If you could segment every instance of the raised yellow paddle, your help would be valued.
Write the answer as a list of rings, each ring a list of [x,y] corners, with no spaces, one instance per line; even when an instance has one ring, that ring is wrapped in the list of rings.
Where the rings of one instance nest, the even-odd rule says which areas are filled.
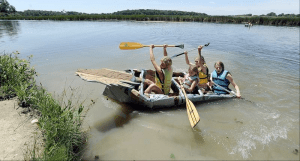
[[[189,120],[192,128],[194,128],[200,120],[200,117],[196,109],[196,108],[193,103],[189,100],[187,96],[184,88],[181,82],[182,81],[179,81],[181,85],[180,86],[182,90],[186,100],[186,107]]]
[[[121,42],[119,46],[120,49],[123,50],[133,50],[145,47],[149,47],[151,45],[145,45],[135,42]],[[184,44],[180,44],[182,45],[167,45],[167,47],[178,47],[182,49],[184,48]],[[153,45],[156,47],[163,47],[163,45]]]

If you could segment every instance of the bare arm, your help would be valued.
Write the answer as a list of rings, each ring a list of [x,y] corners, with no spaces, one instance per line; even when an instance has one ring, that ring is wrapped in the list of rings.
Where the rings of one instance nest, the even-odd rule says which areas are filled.
[[[210,74],[210,77],[208,81],[208,86],[212,87],[213,85],[213,80],[212,82],[213,78],[212,80],[212,74]]]
[[[189,92],[192,92],[194,90],[198,83],[198,79],[197,81],[193,81],[192,86],[191,84],[190,88],[186,89],[185,90]]]
[[[233,85],[236,90],[236,95],[239,99],[241,96],[240,91],[238,86],[234,81],[231,74],[228,74],[226,78],[227,79],[229,80],[232,85]]]
[[[167,49],[166,51],[167,45],[165,43],[163,46],[164,54],[164,56],[167,56]]]
[[[150,45],[150,59],[154,67],[157,72],[161,72],[161,70],[160,66],[156,63],[155,58],[153,52],[154,45]]]
[[[201,69],[202,72],[206,74],[209,74],[205,72],[207,71],[207,70],[205,66],[203,66],[204,62],[202,62],[201,55],[201,51],[203,47],[204,46],[199,45],[201,46],[198,46],[198,50],[199,58],[200,58],[199,62]],[[202,63],[203,63],[203,64],[202,65]]]
[[[187,56],[188,52],[186,51],[184,51],[186,63],[188,65],[192,65],[189,60],[188,55]]]

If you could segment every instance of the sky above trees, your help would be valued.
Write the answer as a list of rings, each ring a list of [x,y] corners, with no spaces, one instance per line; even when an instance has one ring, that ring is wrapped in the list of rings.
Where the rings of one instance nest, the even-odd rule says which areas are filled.
[[[276,13],[277,15],[282,13],[287,14],[299,14],[299,0],[210,0],[206,1],[198,0],[131,0],[25,0],[8,0],[9,3],[16,8],[17,11],[32,10],[62,11],[63,10],[68,11],[72,11],[88,13],[111,13],[122,10],[143,9],[173,10],[186,11],[191,11],[196,12],[205,13],[209,15],[233,15],[248,14],[259,15],[266,14],[272,12]]]

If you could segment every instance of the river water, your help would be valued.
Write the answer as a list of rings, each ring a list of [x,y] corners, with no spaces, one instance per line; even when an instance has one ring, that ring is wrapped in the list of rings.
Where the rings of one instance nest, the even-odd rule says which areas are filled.
[[[152,160],[168,160],[172,159],[181,160],[278,160],[299,160],[299,154],[294,150],[299,148],[299,27],[254,26],[249,28],[241,24],[228,24],[185,22],[145,22],[123,21],[0,21],[0,52],[10,53],[18,50],[24,58],[32,54],[32,64],[39,74],[37,80],[51,93],[60,93],[65,89],[70,89],[78,91],[78,99],[85,99],[88,105],[90,100],[97,101],[88,111],[84,121],[83,129],[89,133],[89,139],[84,155],[84,159],[93,159],[97,156],[104,160],[139,160],[143,159]],[[200,122],[193,130],[190,126],[186,112],[185,106],[167,110],[143,111],[137,111],[129,105],[119,103],[107,98],[102,95],[105,86],[99,83],[85,82],[75,75],[75,71],[79,68],[106,68],[121,70],[132,68],[142,69],[153,69],[149,56],[149,48],[123,51],[118,48],[119,42],[139,42],[143,44],[168,44],[172,45],[184,44],[187,51],[194,49],[198,46],[210,42],[210,45],[201,51],[212,73],[214,62],[220,60],[224,62],[226,70],[231,72],[235,81],[240,88],[243,99],[238,99],[199,103],[195,105],[201,118]],[[186,71],[187,67],[183,55],[173,59],[173,65],[176,71]],[[184,49],[174,48],[168,48],[168,55],[180,54]],[[155,48],[154,52],[157,62],[163,55],[162,48]],[[189,52],[190,61],[197,56],[196,50]]]

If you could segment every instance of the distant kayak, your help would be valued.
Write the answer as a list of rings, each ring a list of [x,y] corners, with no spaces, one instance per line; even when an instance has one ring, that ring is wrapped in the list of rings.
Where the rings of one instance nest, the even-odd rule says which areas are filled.
[[[245,24],[245,27],[250,27],[254,25],[252,23],[248,24],[249,23]]]

